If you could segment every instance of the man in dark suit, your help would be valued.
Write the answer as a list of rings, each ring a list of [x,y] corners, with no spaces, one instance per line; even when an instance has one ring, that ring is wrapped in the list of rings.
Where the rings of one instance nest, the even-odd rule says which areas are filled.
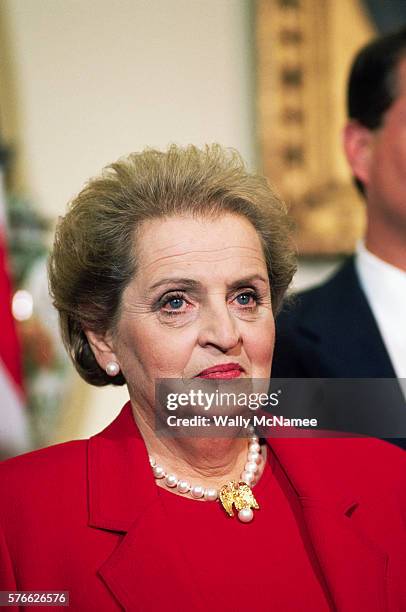
[[[406,27],[397,32],[375,39],[360,51],[356,57],[351,70],[348,89],[348,122],[344,131],[344,149],[357,186],[365,199],[367,224],[364,240],[358,244],[356,254],[347,260],[334,276],[322,285],[298,294],[290,305],[286,305],[277,319],[277,335],[272,377],[291,377],[406,378],[406,82]]]

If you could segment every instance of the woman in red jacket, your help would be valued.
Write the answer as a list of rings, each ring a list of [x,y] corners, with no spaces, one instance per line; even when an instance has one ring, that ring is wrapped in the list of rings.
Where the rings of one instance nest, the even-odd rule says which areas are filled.
[[[200,411],[199,434],[207,426],[212,435],[196,435],[191,424],[201,405],[177,396],[176,408],[156,401],[155,381],[165,378],[172,390],[227,383],[238,385],[269,378],[274,344],[274,317],[295,269],[285,210],[262,177],[248,173],[238,155],[215,146],[200,149],[171,147],[165,153],[147,150],[118,161],[85,186],[58,227],[49,267],[51,291],[59,314],[63,340],[79,374],[92,385],[126,384],[131,398],[115,421],[92,438],[49,447],[0,464],[0,589],[4,591],[67,591],[71,610],[211,610],[339,611],[350,612],[406,609],[405,573],[405,461],[402,450],[374,439],[259,439],[253,430],[242,425],[216,431],[215,409]],[[164,437],[156,429],[165,419],[168,426]],[[170,434],[169,414],[175,417],[176,426]],[[245,418],[235,405],[229,415]],[[23,610],[28,604],[21,599],[15,605]]]

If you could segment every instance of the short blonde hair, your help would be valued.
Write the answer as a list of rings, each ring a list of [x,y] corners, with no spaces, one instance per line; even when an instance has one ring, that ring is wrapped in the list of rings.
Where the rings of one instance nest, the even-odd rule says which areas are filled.
[[[59,221],[48,266],[50,291],[55,306],[59,313],[61,333],[66,348],[79,374],[89,383],[98,386],[109,384],[126,384],[122,373],[112,378],[98,365],[83,329],[102,334],[114,328],[119,318],[122,293],[137,271],[136,242],[136,231],[144,221],[150,219],[186,215],[214,217],[227,213],[240,214],[252,223],[261,241],[268,270],[274,315],[279,309],[285,292],[296,269],[295,256],[290,237],[290,226],[285,206],[275,195],[264,177],[248,172],[239,154],[234,150],[215,144],[200,149],[194,146],[180,147],[172,145],[164,152],[151,149],[129,155],[106,167],[98,177],[91,179],[70,203],[67,214]]]

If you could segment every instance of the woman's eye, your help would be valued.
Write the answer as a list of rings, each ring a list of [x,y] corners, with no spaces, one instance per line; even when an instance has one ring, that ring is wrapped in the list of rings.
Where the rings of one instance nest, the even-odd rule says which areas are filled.
[[[179,314],[184,312],[184,308],[186,301],[182,295],[171,295],[164,297],[160,304],[161,311],[166,315]]]
[[[176,309],[177,309],[181,308],[184,302],[185,301],[181,298],[172,298],[166,303],[169,304],[171,308]]]
[[[255,306],[258,302],[258,297],[256,293],[252,292],[246,292],[239,294],[236,298],[236,299],[240,305],[245,306]]]

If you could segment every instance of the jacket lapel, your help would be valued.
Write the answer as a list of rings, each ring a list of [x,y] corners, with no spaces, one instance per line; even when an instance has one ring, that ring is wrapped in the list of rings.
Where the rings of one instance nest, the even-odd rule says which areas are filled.
[[[99,574],[120,605],[126,610],[142,610],[146,612],[164,609],[168,611],[179,610],[179,596],[190,604],[190,608],[197,611],[203,609],[203,594],[199,594],[193,580],[177,546],[179,534],[173,533],[162,505],[149,463],[146,448],[133,418],[131,405],[129,401],[119,415],[106,429],[89,440],[88,453],[89,523],[94,528],[119,532],[123,535],[120,543],[99,569]]]
[[[361,502],[355,493],[343,498],[339,491],[347,491],[349,487],[344,484],[345,474],[342,479],[332,480],[337,474],[337,468],[333,469],[324,480],[323,473],[329,472],[328,466],[323,466],[322,459],[327,455],[323,450],[332,440],[270,438],[268,441],[283,472],[298,498],[302,515],[310,540],[333,602],[334,609],[344,612],[357,612],[364,610],[375,612],[387,610],[385,587],[385,577],[388,560],[387,554],[367,538],[364,533],[360,533],[354,522],[356,514],[360,517],[365,511]]]
[[[204,594],[199,592],[177,545],[180,534],[173,532],[159,501],[151,505],[133,523],[117,548],[99,569],[99,574],[115,597],[125,610],[133,611],[154,612],[161,610],[179,612],[187,601],[187,608],[198,612],[204,609]]]

